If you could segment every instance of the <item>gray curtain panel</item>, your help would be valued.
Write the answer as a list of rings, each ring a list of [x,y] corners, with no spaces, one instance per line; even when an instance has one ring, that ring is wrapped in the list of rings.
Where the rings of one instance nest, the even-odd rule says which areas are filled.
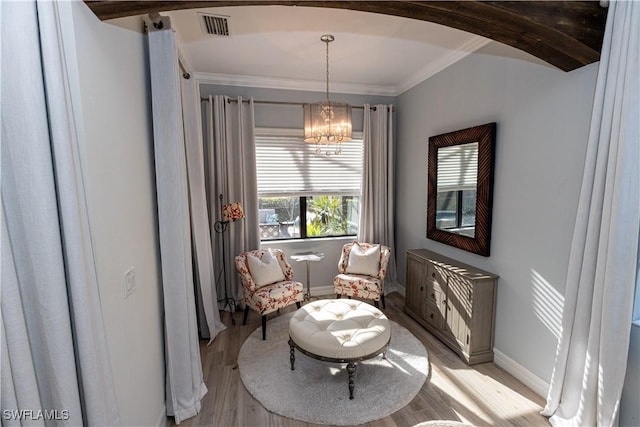
[[[606,426],[617,425],[620,399],[626,370],[638,260],[638,241],[640,230],[640,62],[640,2],[610,1],[597,83],[583,179],[567,274],[562,328],[554,370],[544,412],[554,426],[575,425]]]
[[[203,378],[199,347],[194,291],[194,277],[192,265],[192,250],[185,145],[180,87],[180,78],[175,34],[170,28],[158,31],[152,31],[148,34],[153,113],[153,124],[160,244],[165,326],[166,392],[167,414],[175,416],[176,424],[199,413],[201,407],[201,400],[207,391]]]
[[[184,127],[189,193],[192,243],[194,259],[196,296],[198,307],[198,321],[201,338],[209,339],[209,344],[226,327],[221,321],[217,303],[217,296],[211,239],[211,233],[209,221],[206,192],[200,98],[197,82],[192,78],[184,78],[180,79],[181,85],[182,113]]]
[[[237,202],[241,203],[246,217],[238,222],[228,224],[226,232],[218,233],[212,230],[212,241],[215,242],[214,263],[218,275],[224,271],[227,279],[219,281],[217,289],[219,299],[225,297],[225,292],[236,301],[242,301],[241,283],[233,260],[236,255],[249,250],[259,249],[260,245],[256,167],[254,109],[253,99],[244,100],[243,98],[232,99],[222,96],[210,96],[206,111],[207,123],[207,140],[205,144],[207,163],[207,182],[210,219],[211,224],[221,220],[221,204]],[[222,239],[225,239],[225,256],[223,260],[221,248]],[[221,193],[223,197],[222,201],[218,200]]]
[[[65,54],[57,2],[24,2],[4,2],[0,4],[2,51],[1,87],[2,133],[2,199],[1,294],[2,326],[1,405],[3,410],[47,411],[57,425],[120,425],[102,315],[80,159],[69,77],[64,60]],[[32,421],[28,411],[21,420],[6,416],[3,411],[3,425],[39,424],[52,423],[43,419]]]
[[[374,107],[365,103],[364,110],[364,123],[363,134],[364,152],[363,175],[361,192],[362,196],[358,239],[365,242],[382,244],[391,248],[391,257],[388,264],[387,283],[392,284],[396,282],[396,267],[394,221],[394,170],[393,105],[378,105]]]

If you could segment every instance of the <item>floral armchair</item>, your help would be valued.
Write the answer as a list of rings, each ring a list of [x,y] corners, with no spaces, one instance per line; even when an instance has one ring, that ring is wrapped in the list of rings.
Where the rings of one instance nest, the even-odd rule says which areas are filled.
[[[334,279],[334,289],[339,299],[342,295],[373,300],[376,307],[381,299],[383,308],[385,308],[384,291],[384,283],[391,252],[389,247],[381,245],[359,242],[344,244],[338,266],[339,273]]]
[[[246,324],[248,313],[250,308],[258,312],[262,317],[262,330],[263,340],[266,340],[266,328],[267,314],[271,313],[294,303],[299,308],[304,297],[303,284],[299,282],[293,281],[293,269],[286,259],[283,252],[278,249],[262,249],[243,253],[235,257],[235,265],[240,276],[243,290],[243,300],[245,307],[243,325]],[[281,271],[274,276],[270,274],[265,274],[263,268],[271,268],[269,261],[277,262]]]

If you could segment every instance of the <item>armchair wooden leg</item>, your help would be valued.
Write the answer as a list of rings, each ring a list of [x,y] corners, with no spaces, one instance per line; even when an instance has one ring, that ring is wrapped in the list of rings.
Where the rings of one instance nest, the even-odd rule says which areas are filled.
[[[335,294],[337,295],[337,299],[341,299],[341,296],[343,295],[339,294]]]
[[[379,308],[379,304],[378,300],[374,300],[373,303],[374,301],[374,306],[377,308]]]
[[[243,319],[243,325],[246,325],[247,320],[249,312],[249,306],[247,305],[245,305],[245,307]]]
[[[385,301],[385,297],[384,294],[381,294],[381,298],[382,304],[383,309],[386,309]]]
[[[266,315],[262,315],[262,334],[263,340],[266,340],[266,331],[267,317]]]
[[[296,304],[296,306],[298,309],[301,308],[301,302],[298,301],[294,304]]]

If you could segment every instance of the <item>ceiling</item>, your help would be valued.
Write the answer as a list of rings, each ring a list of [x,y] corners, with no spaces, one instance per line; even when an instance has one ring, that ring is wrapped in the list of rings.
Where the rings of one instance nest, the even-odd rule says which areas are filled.
[[[333,34],[336,40],[329,45],[330,78],[331,92],[389,95],[398,95],[490,42],[489,38],[424,20],[351,9],[364,8],[368,4],[399,3],[405,8],[408,4],[433,2],[349,2],[349,8],[326,7],[325,3],[336,5],[343,2],[297,2],[306,6],[271,4],[262,1],[261,5],[229,6],[163,11],[161,15],[170,17],[172,26],[183,43],[187,66],[200,80],[211,83],[324,91],[326,72],[325,44],[319,39],[322,34]],[[591,27],[578,32],[572,27],[562,32],[556,28],[553,35],[559,39],[552,50],[556,67],[563,69],[577,68],[576,62],[589,63],[599,58],[598,33]],[[530,33],[522,30],[514,36],[512,23],[506,36],[496,36],[496,25],[490,26],[486,35],[521,48],[538,30],[529,18]],[[227,18],[230,36],[206,35],[201,22],[203,13]],[[491,54],[513,55],[514,49],[495,42],[491,47]],[[574,47],[574,51],[567,55],[567,34],[581,35],[580,46]],[[586,15],[602,20],[603,12],[591,7]],[[537,41],[528,50],[536,55],[544,43]],[[87,2],[100,18],[98,4],[107,2]],[[524,60],[540,61],[532,55],[521,54]],[[580,9],[580,26],[585,24],[585,11]],[[111,20],[115,25],[127,25],[128,20]],[[405,10],[405,15],[416,16],[417,11]],[[500,7],[512,3],[533,3],[529,2],[501,2]],[[313,3],[323,3],[322,7],[309,7]],[[567,27],[567,18],[557,20]],[[187,2],[204,5],[211,2]],[[126,15],[141,11],[131,9]],[[179,2],[145,2],[166,4]],[[594,2],[561,2],[581,4]],[[455,21],[457,27],[468,28]],[[435,21],[433,12],[428,18]],[[117,2],[108,2],[111,8]],[[434,2],[441,5],[452,2]],[[463,9],[455,7],[456,14]],[[183,2],[172,9],[182,7]],[[539,2],[553,4],[560,2]]]
[[[490,41],[482,37],[429,22],[357,11],[321,8],[275,6],[247,6],[175,11],[167,13],[174,28],[186,47],[190,64],[201,79],[212,82],[247,84],[251,82],[258,86],[275,86],[324,90],[326,75],[326,44],[320,40],[320,35],[328,33],[335,36],[335,41],[329,44],[330,82],[332,91],[396,95],[422,81]],[[226,37],[204,34],[200,22],[202,13],[228,17],[230,35]]]

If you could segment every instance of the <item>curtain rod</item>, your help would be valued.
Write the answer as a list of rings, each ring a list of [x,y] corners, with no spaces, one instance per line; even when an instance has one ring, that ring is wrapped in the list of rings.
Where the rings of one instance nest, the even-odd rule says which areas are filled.
[[[298,106],[302,107],[305,103],[296,102],[276,101],[254,101],[254,104],[258,104],[281,105],[285,105]],[[359,109],[364,109],[364,106],[352,106],[352,108]],[[208,98],[201,97],[201,102],[208,101]],[[228,99],[228,102],[237,102],[237,99]],[[391,106],[392,111],[395,111],[395,107]],[[375,106],[371,108],[374,110],[377,108]],[[243,100],[243,102],[248,102],[248,100]]]
[[[189,72],[181,59],[178,59],[178,63],[179,67],[182,71],[182,77],[188,80],[189,78],[190,80],[191,76],[190,72]]]

